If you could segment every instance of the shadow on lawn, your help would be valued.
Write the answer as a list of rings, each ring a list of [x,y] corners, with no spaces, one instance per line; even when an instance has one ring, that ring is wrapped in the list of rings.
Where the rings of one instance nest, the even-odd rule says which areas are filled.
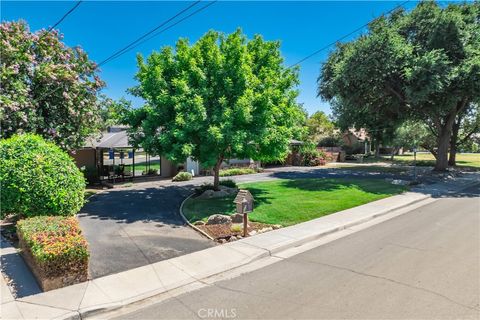
[[[282,182],[282,185],[288,188],[314,192],[321,191],[334,191],[349,188],[355,188],[365,192],[377,194],[389,194],[404,190],[404,188],[400,186],[391,185],[382,180],[375,180],[371,179],[367,180],[337,179],[333,180],[327,179],[298,179],[294,180],[287,180]]]

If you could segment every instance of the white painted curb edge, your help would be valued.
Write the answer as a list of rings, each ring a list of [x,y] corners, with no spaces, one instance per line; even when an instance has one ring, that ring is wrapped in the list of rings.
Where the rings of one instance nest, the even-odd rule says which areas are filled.
[[[183,208],[186,201],[191,198],[194,194],[195,193],[193,193],[183,200],[179,209],[180,216],[181,216],[185,223],[193,229],[214,242],[215,239],[209,235],[205,232],[194,225],[190,223],[183,213]]]

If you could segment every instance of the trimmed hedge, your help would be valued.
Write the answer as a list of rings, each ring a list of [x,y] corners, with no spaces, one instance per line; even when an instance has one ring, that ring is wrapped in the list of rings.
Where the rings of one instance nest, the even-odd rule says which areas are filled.
[[[172,181],[178,182],[181,181],[187,181],[192,180],[192,174],[191,174],[188,172],[180,172],[174,177],[173,177]]]
[[[220,170],[219,175],[221,177],[238,175],[253,174],[258,172],[257,170],[250,168],[232,168],[228,169]]]
[[[44,290],[48,290],[75,283],[86,281],[88,276],[88,264],[89,254],[87,241],[83,236],[76,217],[44,216],[39,216],[18,221],[17,226],[17,230],[22,250],[27,262],[31,267]],[[52,288],[52,278],[56,284]],[[48,288],[44,287],[46,282]]]
[[[54,144],[46,141],[38,135],[28,134],[14,136],[8,139],[0,140],[0,182],[2,187],[1,194],[1,206],[0,217],[4,218],[7,214],[14,214],[26,217],[41,215],[53,215],[70,216],[76,214],[84,204],[84,197],[85,179],[82,173],[76,166],[73,160],[69,155]]]

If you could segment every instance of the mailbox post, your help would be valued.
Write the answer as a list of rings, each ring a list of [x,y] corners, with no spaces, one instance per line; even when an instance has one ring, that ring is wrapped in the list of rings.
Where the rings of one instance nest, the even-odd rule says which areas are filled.
[[[239,213],[243,215],[243,235],[245,238],[248,234],[248,213],[253,211],[253,201],[254,201],[253,197],[249,191],[247,190],[240,190],[237,195],[234,201],[236,205],[236,209],[237,213]]]

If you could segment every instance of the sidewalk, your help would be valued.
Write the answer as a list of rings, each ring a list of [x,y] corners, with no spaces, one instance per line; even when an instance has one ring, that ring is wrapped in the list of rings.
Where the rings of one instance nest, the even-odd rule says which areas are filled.
[[[37,318],[60,319],[77,319],[96,315],[156,296],[187,285],[203,284],[208,277],[249,264],[254,261],[288,249],[296,247],[340,230],[364,223],[378,217],[426,199],[460,191],[471,185],[478,183],[478,175],[475,174],[446,183],[417,188],[413,192],[409,192],[363,205],[296,225],[276,230],[182,256],[100,278],[72,286],[13,300],[11,296],[3,294],[6,289],[2,277],[2,292],[1,319],[26,319]]]

